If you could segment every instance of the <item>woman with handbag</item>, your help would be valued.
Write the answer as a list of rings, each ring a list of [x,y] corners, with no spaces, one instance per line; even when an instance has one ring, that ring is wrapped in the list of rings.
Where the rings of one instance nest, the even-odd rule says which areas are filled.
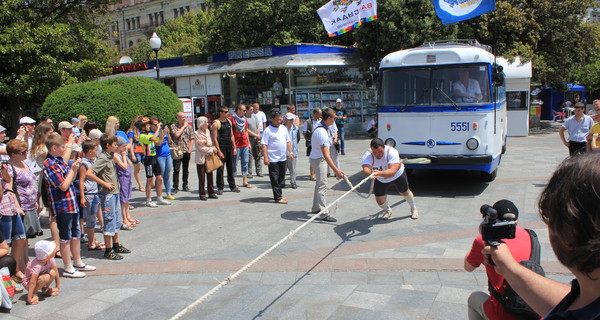
[[[214,189],[213,175],[212,171],[216,170],[217,165],[213,165],[212,159],[220,162],[220,160],[216,154],[217,150],[213,145],[210,134],[208,118],[202,116],[197,118],[197,126],[198,128],[195,133],[195,139],[196,147],[195,160],[199,183],[199,194],[200,200],[205,201],[207,200],[205,182],[205,176],[208,189],[209,198],[214,199],[218,199]]]

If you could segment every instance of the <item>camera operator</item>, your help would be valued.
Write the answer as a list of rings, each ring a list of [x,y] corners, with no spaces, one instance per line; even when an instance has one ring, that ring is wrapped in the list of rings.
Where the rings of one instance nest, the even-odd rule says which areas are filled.
[[[556,170],[542,193],[538,204],[542,220],[547,224],[550,242],[558,260],[574,274],[575,278],[570,286],[543,277],[520,265],[511,252],[510,245],[502,244],[496,247],[486,246],[481,253],[490,255],[495,263],[495,271],[504,277],[514,290],[540,315],[545,315],[544,319],[600,319],[600,194],[600,154],[588,154],[567,158]]]
[[[480,291],[471,293],[468,299],[468,315],[470,320],[477,319],[516,319],[505,312],[503,307],[499,301],[492,295]],[[524,229],[516,227],[514,238],[502,240],[506,244],[514,257],[519,261],[525,260],[529,259],[531,252],[531,241],[529,233]],[[478,235],[473,242],[471,250],[466,256],[464,262],[464,269],[470,272],[473,271],[485,262],[485,258],[481,251],[486,245],[482,235]],[[515,221],[518,217],[518,209],[512,201],[506,200],[500,200],[491,207],[497,211],[497,220],[510,220]],[[486,272],[489,283],[494,289],[501,294],[505,293],[504,277],[496,272],[493,267],[485,263]],[[482,213],[486,219],[485,212]]]

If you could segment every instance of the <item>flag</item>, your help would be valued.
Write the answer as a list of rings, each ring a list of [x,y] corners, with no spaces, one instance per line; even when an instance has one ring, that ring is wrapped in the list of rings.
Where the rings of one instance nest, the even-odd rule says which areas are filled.
[[[496,9],[495,0],[431,0],[433,5],[434,5],[437,16],[441,19],[443,24],[449,24],[470,19],[495,10]]]
[[[347,32],[359,26],[363,23],[372,21],[377,19],[377,7],[376,0],[332,0],[317,10],[318,13],[330,37],[333,37]]]

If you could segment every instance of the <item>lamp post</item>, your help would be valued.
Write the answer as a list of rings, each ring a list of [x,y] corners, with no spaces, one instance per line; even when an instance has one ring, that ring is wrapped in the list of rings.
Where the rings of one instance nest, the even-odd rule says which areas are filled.
[[[153,34],[149,41],[150,42],[150,46],[155,53],[156,59],[156,64],[155,68],[157,76],[157,81],[160,81],[160,71],[158,57],[158,52],[162,47],[162,42],[160,38],[158,37],[156,33],[153,33]]]

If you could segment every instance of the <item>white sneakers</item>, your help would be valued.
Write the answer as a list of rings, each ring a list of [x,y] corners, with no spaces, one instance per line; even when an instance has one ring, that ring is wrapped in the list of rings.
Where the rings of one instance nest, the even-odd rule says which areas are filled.
[[[419,217],[419,213],[417,209],[418,208],[413,208],[415,209],[411,209],[411,218],[414,219],[418,219]]]
[[[67,272],[66,270],[62,272],[64,277],[75,278],[83,278],[87,275],[85,273],[77,270],[75,270],[72,272]]]
[[[388,208],[384,213],[382,217],[382,220],[387,220],[391,217],[392,213],[392,210]]]
[[[164,199],[161,199],[157,201],[157,204],[162,205],[171,205],[171,202]]]
[[[146,204],[147,207],[158,207],[157,203],[156,203],[153,201],[147,201]]]

